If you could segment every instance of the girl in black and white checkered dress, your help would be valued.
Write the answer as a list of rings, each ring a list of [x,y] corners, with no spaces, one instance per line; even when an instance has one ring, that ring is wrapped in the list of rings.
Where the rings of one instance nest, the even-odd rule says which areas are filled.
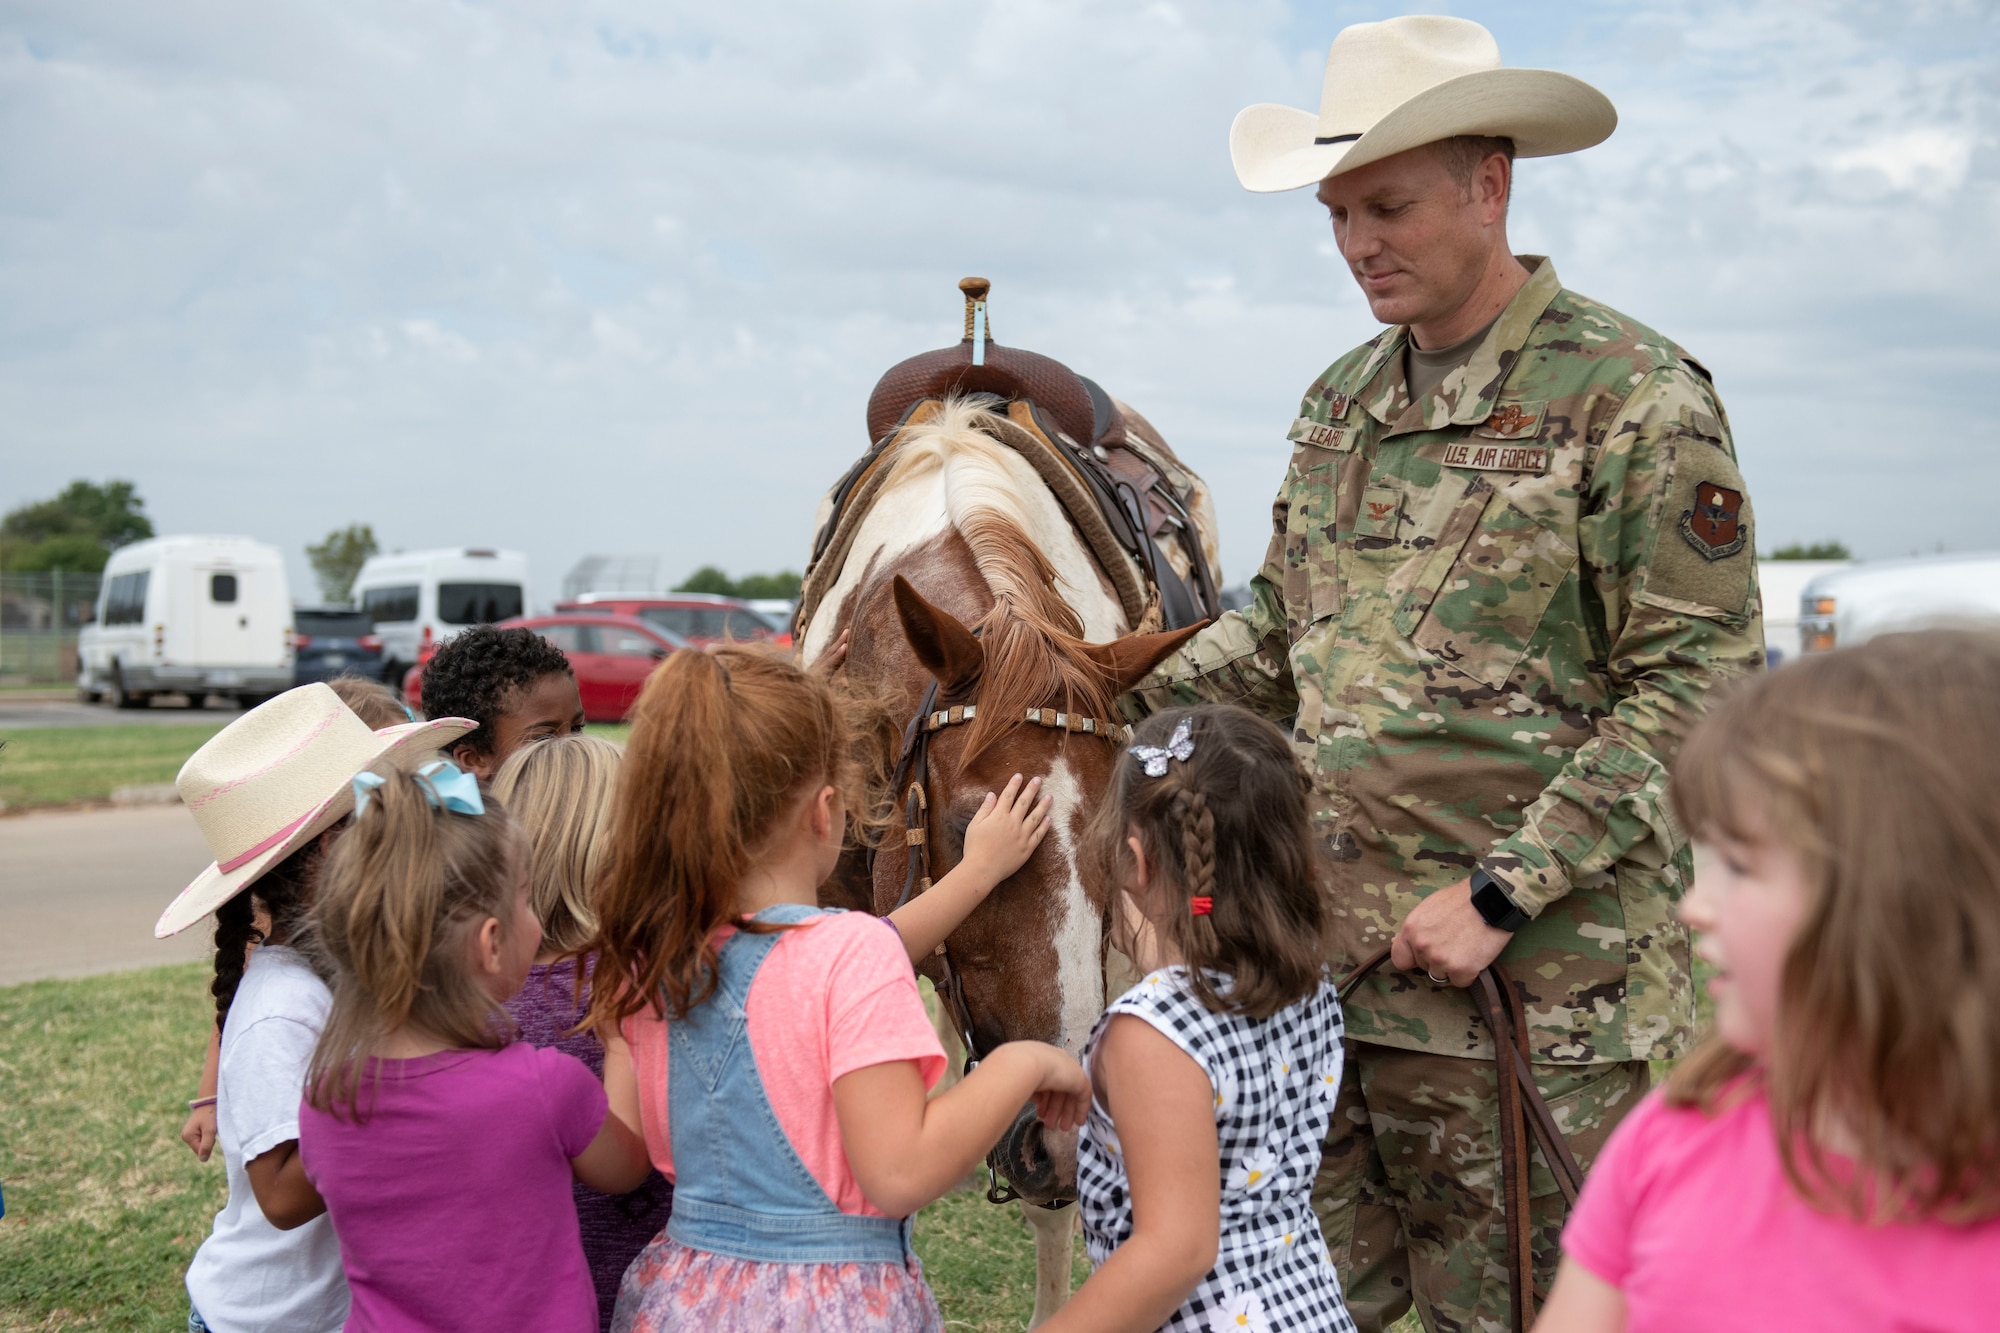
[[[1323,971],[1325,910],[1315,873],[1304,776],[1282,731],[1239,707],[1215,706],[1156,715],[1138,728],[1088,836],[1099,870],[1122,886],[1113,942],[1147,969],[1141,982],[1109,1006],[1085,1049],[1095,1097],[1078,1145],[1080,1209],[1094,1274],[1045,1330],[1353,1330],[1309,1197],[1342,1069],[1342,1021],[1334,987]]]

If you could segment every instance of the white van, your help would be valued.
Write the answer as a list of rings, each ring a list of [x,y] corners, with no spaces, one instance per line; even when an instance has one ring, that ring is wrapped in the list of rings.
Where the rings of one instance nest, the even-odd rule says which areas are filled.
[[[229,695],[248,708],[292,686],[291,601],[283,556],[276,547],[237,536],[172,536],[141,541],[113,551],[105,566],[94,621],[79,632],[79,698],[124,707],[143,707],[154,693],[183,692],[197,708],[208,694]]]
[[[1801,597],[1805,589],[1815,578],[1832,571],[1849,567],[1853,563],[1848,560],[1765,560],[1758,560],[1757,570],[1761,597],[1767,664],[1772,667],[1796,659],[1804,650],[1799,620]]]
[[[1918,557],[1863,563],[1822,575],[1807,585],[1800,599],[1800,635],[1805,653],[1819,652],[1861,643],[1875,636],[1900,631],[1953,626],[2000,627],[2000,551]]]
[[[501,621],[525,614],[529,562],[520,552],[481,548],[445,548],[374,556],[364,564],[354,583],[354,599],[371,619],[383,644],[385,679],[399,686],[404,673],[421,659],[426,647],[433,647],[471,625]]]

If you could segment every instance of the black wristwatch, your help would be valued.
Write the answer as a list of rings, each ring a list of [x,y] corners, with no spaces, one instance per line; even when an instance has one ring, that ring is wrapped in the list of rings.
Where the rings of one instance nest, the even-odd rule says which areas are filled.
[[[1474,871],[1470,878],[1471,903],[1489,926],[1512,933],[1526,925],[1532,919],[1513,902],[1499,882],[1482,868]]]

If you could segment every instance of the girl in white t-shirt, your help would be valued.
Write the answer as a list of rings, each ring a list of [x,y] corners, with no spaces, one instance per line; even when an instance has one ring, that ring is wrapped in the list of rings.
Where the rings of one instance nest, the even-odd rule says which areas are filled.
[[[165,938],[214,916],[217,1024],[220,1032],[215,1097],[215,1126],[228,1181],[228,1199],[187,1270],[190,1331],[332,1333],[347,1320],[349,1297],[336,1238],[298,1157],[299,1113],[305,1076],[331,1001],[304,932],[323,854],[352,811],[352,778],[374,764],[421,764],[474,725],[454,718],[372,731],[329,687],[318,683],[287,692],[238,718],[192,756],[176,780],[181,799],[199,824],[217,859],[166,909],[154,933]]]

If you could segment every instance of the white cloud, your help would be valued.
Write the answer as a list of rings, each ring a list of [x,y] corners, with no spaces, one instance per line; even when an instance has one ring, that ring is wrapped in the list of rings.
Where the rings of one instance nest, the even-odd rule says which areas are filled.
[[[76,475],[133,477],[164,528],[247,531],[292,550],[333,526],[369,519],[392,544],[501,543],[530,551],[544,596],[586,551],[660,551],[673,571],[713,560],[740,571],[801,563],[813,500],[863,445],[867,390],[893,361],[957,337],[959,276],[994,278],[997,335],[1064,359],[1141,408],[1218,488],[1230,579],[1255,565],[1297,395],[1324,364],[1374,330],[1307,195],[1250,197],[1234,185],[1224,143],[1230,116],[1250,100],[1312,104],[1333,28],[1371,13],[1228,3],[739,4],[717,6],[222,2],[166,7],[54,1],[10,7],[0,34],[0,507],[51,492]],[[1770,540],[1840,535],[1867,552],[1991,544],[1996,431],[1978,409],[1996,367],[1994,20],[1986,7],[1873,10],[1768,1],[1760,5],[1467,8],[1495,29],[1509,62],[1566,68],[1598,83],[1620,104],[1620,132],[1592,153],[1522,165],[1514,224],[1520,248],[1550,251],[1568,282],[1671,333],[1716,371]],[[1924,501],[1886,513],[1878,498],[1889,478]]]

